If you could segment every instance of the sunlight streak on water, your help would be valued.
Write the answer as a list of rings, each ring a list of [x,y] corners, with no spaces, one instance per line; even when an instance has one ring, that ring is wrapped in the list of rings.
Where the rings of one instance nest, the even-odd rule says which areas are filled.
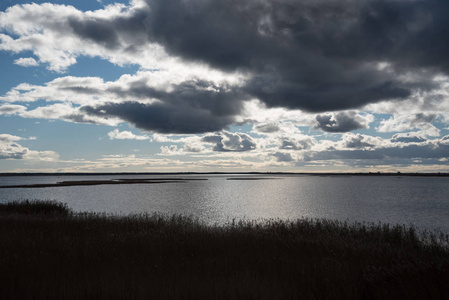
[[[183,178],[208,178],[203,181],[187,181],[158,184],[105,185],[89,186],[71,186],[67,187],[2,189],[0,201],[4,202],[12,200],[29,199],[56,200],[67,203],[74,211],[87,211],[125,214],[147,212],[175,213],[197,217],[209,223],[224,223],[233,219],[242,219],[279,218],[283,219],[312,218],[323,218],[356,221],[400,223],[408,225],[412,223],[422,228],[449,230],[449,201],[447,195],[449,184],[449,178],[423,177],[405,177],[324,176],[293,176],[289,175],[275,176],[280,179],[254,180],[226,180],[232,175],[184,175]],[[0,177],[0,185],[47,183],[55,183],[59,181],[116,179],[123,178],[159,178],[163,176],[127,175],[108,176],[56,176],[34,177]],[[246,177],[272,177],[263,175],[247,175]],[[169,178],[182,176],[165,176]]]

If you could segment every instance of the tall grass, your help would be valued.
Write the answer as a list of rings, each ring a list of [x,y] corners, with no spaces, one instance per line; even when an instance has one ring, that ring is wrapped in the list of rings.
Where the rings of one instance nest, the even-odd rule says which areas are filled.
[[[0,215],[8,214],[9,215],[13,214],[28,215],[44,215],[48,216],[50,215],[57,216],[61,216],[65,217],[72,213],[66,204],[60,202],[49,200],[25,200],[23,201],[15,201],[4,203],[0,203]]]
[[[88,213],[47,214],[29,213],[16,203],[18,211],[0,214],[0,299],[449,299],[449,239],[447,235],[420,231],[413,227],[383,224],[370,224],[306,219],[291,221],[275,220],[231,222],[223,226],[208,226],[193,218],[177,215],[146,214],[122,216]],[[41,202],[28,202],[32,206],[40,206]],[[4,211],[5,204],[0,206],[0,212]]]

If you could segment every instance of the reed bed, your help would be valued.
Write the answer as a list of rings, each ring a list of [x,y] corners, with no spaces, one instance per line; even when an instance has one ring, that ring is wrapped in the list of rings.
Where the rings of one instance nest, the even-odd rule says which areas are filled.
[[[351,223],[318,219],[241,221],[232,221],[225,225],[206,225],[194,218],[178,215],[144,214],[124,216],[89,213],[73,213],[64,204],[48,201],[28,201],[0,204],[0,299],[393,299],[449,299],[449,237],[444,233],[421,231],[411,226],[380,224]]]

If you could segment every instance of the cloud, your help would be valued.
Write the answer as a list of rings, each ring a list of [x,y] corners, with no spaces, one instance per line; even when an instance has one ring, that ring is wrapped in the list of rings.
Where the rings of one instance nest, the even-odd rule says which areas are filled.
[[[307,136],[304,136],[300,137],[285,137],[281,138],[281,144],[280,149],[287,150],[303,150],[310,149],[313,144],[314,143],[312,138]]]
[[[95,107],[85,106],[81,108],[83,112],[89,115],[108,119],[112,117],[126,121],[141,129],[155,132],[166,133],[193,133],[212,132],[224,128],[233,123],[233,116],[228,116],[216,117],[209,111],[198,109],[187,105],[179,106],[169,103],[162,103],[146,104],[135,102],[126,102],[122,103],[108,103]]]
[[[313,128],[320,129],[325,132],[336,133],[346,132],[359,129],[364,129],[369,128],[369,124],[374,119],[372,115],[367,115],[363,116],[353,111],[347,112],[342,112],[330,114],[317,115],[315,120],[319,123]]]
[[[113,140],[114,139],[118,139],[122,140],[125,139],[144,140],[151,140],[151,138],[149,136],[145,135],[136,135],[134,134],[130,131],[119,131],[118,129],[114,129],[114,130],[108,133],[108,135],[109,139]]]
[[[20,137],[8,134],[0,134],[0,142],[9,143],[7,142],[12,142],[20,140],[22,140],[22,138]]]
[[[426,141],[426,139],[422,137],[418,136],[408,136],[400,135],[402,136],[394,135],[392,139],[392,142],[411,143],[421,143]]]
[[[243,100],[245,96],[232,89],[240,82],[236,78],[211,74],[210,80],[201,80],[194,71],[186,73],[176,73],[168,71],[141,71],[134,75],[124,75],[114,82],[105,82],[99,77],[78,77],[68,76],[58,78],[42,86],[22,84],[12,89],[4,96],[0,97],[0,100],[11,102],[33,102],[43,99],[49,102],[58,102],[47,106],[41,106],[33,110],[19,113],[21,117],[61,119],[67,121],[110,125],[114,126],[121,122],[126,121],[143,130],[162,133],[199,133],[219,131],[236,122],[238,116],[243,109]]]
[[[294,161],[293,157],[292,157],[291,153],[290,153],[277,152],[273,154],[273,158],[274,157],[276,158],[278,162],[290,162]]]
[[[26,106],[16,105],[5,104],[0,106],[0,115],[12,115],[20,113],[26,111]]]
[[[278,124],[274,123],[260,123],[262,124],[258,124],[254,125],[253,130],[254,132],[261,133],[274,133],[280,131],[280,128]]]
[[[162,146],[160,147],[161,151],[161,155],[167,156],[174,155],[182,155],[182,153],[178,148],[176,145],[171,145],[169,146]]]
[[[416,132],[412,132],[398,133],[393,135],[391,139],[391,142],[396,143],[422,143],[428,141],[427,137],[429,136],[428,132],[422,131],[414,131]]]
[[[0,159],[22,159],[38,161],[55,161],[59,159],[59,155],[53,151],[37,151],[24,147],[17,143],[17,141],[24,140],[23,138],[16,136],[8,134],[0,134]],[[31,140],[34,138],[28,138]]]
[[[422,136],[440,136],[440,130],[430,123],[437,119],[437,114],[415,113],[417,114],[402,114],[396,114],[386,120],[382,120],[379,125],[376,129],[380,132],[398,132],[419,129]]]
[[[376,138],[370,136],[359,134],[347,133],[343,135],[342,140],[344,145],[343,146],[344,148],[355,149],[371,149],[377,146],[379,146],[379,144],[376,140]]]
[[[114,126],[118,124],[119,120],[112,118],[97,118],[94,116],[90,116],[81,111],[80,107],[75,107],[68,103],[57,103],[52,105],[38,107],[32,110],[25,111],[18,113],[22,117],[28,118],[51,119],[58,119],[70,122],[81,123],[100,124]]]
[[[115,4],[96,11],[82,12],[71,6],[47,4],[15,5],[0,14],[0,27],[7,32],[0,35],[0,49],[15,52],[30,51],[52,70],[63,73],[80,56],[102,57],[116,64],[136,64],[148,69],[182,70],[201,69],[201,80],[207,80],[207,70],[231,74],[247,74],[243,85],[231,87],[233,92],[226,92],[241,101],[245,99],[257,99],[269,107],[280,107],[315,112],[360,108],[365,105],[385,101],[408,99],[418,92],[425,93],[439,88],[442,84],[436,77],[449,74],[449,61],[446,56],[449,48],[445,33],[449,27],[447,16],[449,6],[446,0],[424,1],[399,0],[395,1],[357,1],[351,0],[335,1],[331,0],[307,1],[276,0],[272,1],[245,0],[236,5],[231,1],[135,0],[129,5]]]
[[[183,155],[185,156],[195,154],[202,154],[209,153],[212,151],[206,147],[205,148],[205,143],[201,141],[201,137],[197,136],[192,136],[185,138],[178,139],[162,138],[159,134],[155,139],[163,140],[161,141],[166,142],[172,142],[180,144],[183,144],[183,147],[178,148],[178,145],[160,146],[161,151],[160,155],[166,156],[175,155]]]
[[[404,164],[404,159],[440,159],[449,157],[449,136],[445,136],[440,139],[431,140],[421,143],[411,143],[407,144],[399,143],[368,150],[362,150],[358,149],[352,150],[329,150],[305,153],[304,157],[304,161],[333,160],[376,160],[397,159],[398,163],[402,158]]]
[[[194,158],[190,164],[172,160],[168,164],[172,167],[194,166],[201,156],[205,167],[234,165],[244,168],[251,166],[292,165],[296,163],[350,165],[367,158],[368,162],[403,162],[447,159],[446,139],[438,137],[449,122],[449,44],[445,34],[449,29],[449,4],[445,1],[320,0],[316,1],[275,0],[271,1],[249,0],[236,1],[133,0],[128,5],[116,4],[107,6],[100,10],[83,12],[71,6],[50,4],[15,5],[0,13],[0,50],[31,57],[18,59],[14,63],[22,65],[38,64],[56,72],[64,73],[83,56],[103,59],[119,66],[133,64],[140,68],[134,75],[125,74],[113,82],[97,77],[63,76],[39,85],[22,83],[0,97],[0,114],[113,126],[108,134],[109,138],[147,140],[163,143],[160,155],[181,155]],[[2,152],[4,157],[51,157],[50,153],[36,152],[20,145],[24,140],[8,140],[4,137]],[[392,132],[390,139],[350,132],[361,129],[369,129],[375,117],[383,119],[376,129],[380,132]],[[148,134],[113,129],[124,121]],[[149,159],[128,158],[123,165],[145,166]],[[250,133],[232,132],[234,125],[242,125],[243,130],[254,124]],[[340,136],[311,132],[308,136],[303,126]],[[117,161],[103,163],[104,168],[119,166]]]
[[[122,103],[107,103],[94,107],[83,107],[82,110],[88,114],[103,117],[107,115],[120,118],[142,129],[162,133],[197,133],[212,132],[220,130],[235,122],[235,117],[242,109],[242,96],[228,88],[225,83],[219,84],[210,81],[200,80],[189,80],[178,84],[172,84],[169,91],[155,88],[144,82],[132,82],[123,94],[132,96],[136,99],[153,99],[158,100],[151,103],[142,103],[129,101]],[[121,96],[123,90],[117,89],[108,91]]]
[[[418,1],[363,1],[355,4],[349,1],[269,1],[245,1],[240,5],[231,5],[226,1],[201,1],[189,6],[182,1],[148,1],[151,10],[148,25],[150,37],[162,45],[168,53],[188,59],[206,63],[223,70],[248,69],[253,75],[245,87],[247,92],[273,107],[299,108],[311,111],[321,111],[359,107],[365,104],[390,99],[403,99],[409,96],[415,87],[429,89],[433,84],[424,77],[412,80],[401,77],[416,69],[443,69],[437,59],[427,60],[420,59],[423,53],[431,53],[446,61],[444,51],[413,42],[422,38],[438,44],[443,48],[447,47],[438,32],[448,24],[442,12],[446,6],[444,1],[435,1],[433,5]],[[387,39],[388,35],[401,38]]]
[[[39,66],[39,64],[34,58],[28,57],[30,58],[20,58],[14,61],[14,64],[25,67],[28,67]]]
[[[225,152],[241,152],[255,150],[257,146],[253,138],[247,134],[243,133],[235,133],[224,131],[213,135],[208,135],[204,136],[201,140],[202,142],[215,144],[212,151]]]

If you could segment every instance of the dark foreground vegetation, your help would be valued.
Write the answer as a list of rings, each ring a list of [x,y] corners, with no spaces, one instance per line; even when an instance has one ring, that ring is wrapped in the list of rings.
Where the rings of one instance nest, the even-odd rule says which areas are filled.
[[[224,226],[209,226],[189,217],[142,214],[124,217],[89,213],[73,213],[63,204],[52,202],[0,203],[0,299],[449,299],[449,239],[447,235],[419,232],[413,228],[380,224],[354,224],[325,220],[306,220],[286,221],[276,220],[231,222]]]

